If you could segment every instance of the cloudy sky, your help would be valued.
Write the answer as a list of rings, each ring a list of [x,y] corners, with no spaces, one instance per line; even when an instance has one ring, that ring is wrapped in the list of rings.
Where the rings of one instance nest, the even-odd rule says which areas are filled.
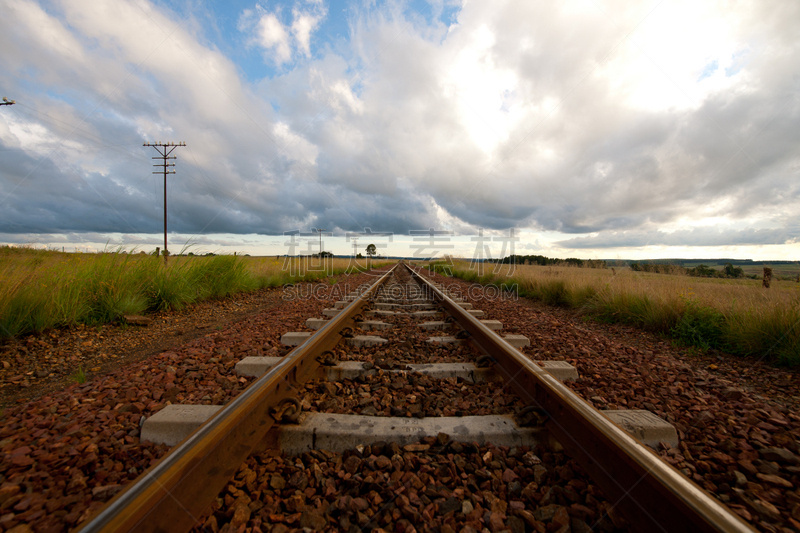
[[[387,246],[380,251],[409,256],[418,250],[409,232],[434,228],[454,235],[427,248],[471,256],[478,242],[496,256],[513,227],[516,253],[605,258],[708,257],[800,259],[800,3],[787,1],[569,0],[262,1],[132,0],[0,0],[0,93],[18,104],[0,107],[0,242],[84,249],[121,245],[151,249],[163,239],[163,177],[152,174],[155,152],[143,142],[186,142],[174,151],[177,174],[168,176],[170,249],[190,243],[204,250],[275,254],[288,252],[286,232],[326,228],[325,248],[341,254],[352,250],[346,232],[392,232],[392,238],[360,237]],[[299,236],[300,252],[319,241]],[[474,241],[481,231],[495,241]]]

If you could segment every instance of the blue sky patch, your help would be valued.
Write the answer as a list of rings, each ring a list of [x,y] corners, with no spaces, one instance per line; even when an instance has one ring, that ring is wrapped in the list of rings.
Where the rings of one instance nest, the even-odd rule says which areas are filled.
[[[713,76],[718,69],[720,63],[716,59],[706,64],[698,79],[700,81],[706,78]]]
[[[747,54],[747,50],[743,50],[734,54],[732,59],[731,65],[725,69],[725,73],[726,77],[731,77],[737,74],[743,67],[745,63],[745,58]]]

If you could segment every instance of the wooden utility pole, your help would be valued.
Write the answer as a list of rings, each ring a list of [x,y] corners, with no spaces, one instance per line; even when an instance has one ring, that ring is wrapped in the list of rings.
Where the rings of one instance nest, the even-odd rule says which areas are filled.
[[[0,106],[10,105],[14,105],[16,103],[15,100],[10,100],[6,97],[2,97],[2,102],[0,102]]]
[[[176,163],[169,163],[168,160],[176,160],[177,156],[169,156],[177,147],[187,146],[184,142],[174,143],[152,143],[146,142],[142,146],[150,146],[155,148],[160,155],[159,157],[154,157],[151,159],[162,159],[164,163],[152,165],[155,167],[163,167],[162,171],[153,172],[153,174],[161,174],[163,171],[164,185],[164,259],[166,264],[168,260],[167,235],[167,174],[175,174],[175,170],[169,170],[170,167],[174,167]]]
[[[322,246],[322,238],[323,232],[328,231],[324,229],[318,229],[316,230],[319,234],[320,240],[320,258],[322,258],[322,253],[323,251]]]

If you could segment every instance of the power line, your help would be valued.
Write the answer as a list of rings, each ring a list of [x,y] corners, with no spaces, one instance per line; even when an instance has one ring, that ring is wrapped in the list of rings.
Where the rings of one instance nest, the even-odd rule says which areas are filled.
[[[21,107],[18,111],[34,119],[39,119],[45,121],[49,121],[52,123],[59,123],[72,128],[72,133],[78,133],[90,141],[92,141],[116,151],[134,158],[142,157],[130,150],[129,147],[139,145],[121,144],[117,144],[110,142],[99,136],[79,128],[73,124],[55,117],[37,109],[22,103],[18,103]],[[25,109],[31,111],[26,113]],[[34,117],[34,113],[39,116]],[[25,149],[32,151],[36,150]],[[43,149],[38,151],[45,151]]]

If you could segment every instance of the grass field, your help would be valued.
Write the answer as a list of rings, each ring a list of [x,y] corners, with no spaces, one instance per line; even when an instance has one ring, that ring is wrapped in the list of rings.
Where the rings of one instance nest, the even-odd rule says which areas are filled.
[[[549,304],[579,309],[587,315],[601,320],[633,324],[649,330],[666,334],[685,344],[706,349],[713,348],[739,355],[766,359],[787,366],[800,366],[800,283],[773,280],[770,290],[762,288],[760,280],[703,278],[640,272],[634,272],[627,268],[597,269],[552,266],[502,265],[499,273],[493,273],[494,265],[486,265],[483,277],[466,262],[456,262],[454,275],[466,280],[487,283],[517,285],[520,294]]]
[[[364,263],[354,269],[349,260],[333,258],[325,265],[305,259],[268,258],[226,255],[208,256],[172,256],[166,268],[162,257],[123,253],[75,254],[6,246],[0,248],[0,337],[10,337],[51,328],[81,323],[96,324],[109,322],[128,314],[139,314],[164,309],[175,309],[204,299],[224,297],[229,294],[301,281],[313,281],[350,270],[364,270]]]

